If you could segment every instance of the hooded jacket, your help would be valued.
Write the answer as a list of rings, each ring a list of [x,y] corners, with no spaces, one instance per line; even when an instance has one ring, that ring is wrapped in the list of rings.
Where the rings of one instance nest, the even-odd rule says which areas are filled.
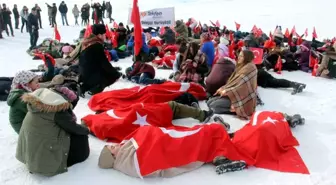
[[[168,28],[163,35],[159,36],[163,39],[164,39],[165,43],[169,45],[171,44],[175,44],[176,40],[175,38],[175,34],[172,29]]]
[[[188,38],[188,29],[187,27],[182,21],[178,20],[177,22],[176,20],[176,25],[175,30],[178,34],[177,39],[182,38],[184,38],[186,41]]]
[[[7,99],[7,103],[9,107],[10,105],[9,116],[9,120],[12,127],[15,131],[17,133],[19,133],[24,119],[28,110],[27,109],[27,104],[24,102],[23,102],[21,98],[24,93],[26,93],[26,91],[22,89],[16,89],[11,91]]]
[[[30,172],[48,176],[56,175],[67,171],[67,163],[70,146],[70,134],[83,135],[88,135],[90,130],[76,123],[71,110],[72,106],[63,96],[49,89],[42,88],[31,93],[27,93],[22,96],[23,101],[28,104],[28,112],[24,120],[20,131],[16,153],[16,157],[20,162],[24,163]]]

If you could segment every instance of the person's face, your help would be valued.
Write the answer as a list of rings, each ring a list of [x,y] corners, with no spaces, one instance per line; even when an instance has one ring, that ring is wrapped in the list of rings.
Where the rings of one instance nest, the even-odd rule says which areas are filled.
[[[242,64],[244,61],[244,56],[243,52],[240,52],[238,56],[238,64]]]
[[[36,77],[30,82],[29,82],[27,86],[33,90],[34,91],[40,87],[38,82],[40,81],[38,81],[39,79],[40,78]]]
[[[17,5],[14,5],[14,8],[17,8]]]

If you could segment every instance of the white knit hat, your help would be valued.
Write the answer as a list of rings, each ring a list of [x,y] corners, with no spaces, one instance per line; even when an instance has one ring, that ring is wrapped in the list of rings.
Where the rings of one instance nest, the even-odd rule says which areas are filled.
[[[223,44],[227,46],[229,43],[229,41],[224,37],[220,37],[220,44]]]
[[[279,26],[275,31],[274,34],[274,36],[278,37],[283,39],[284,37],[284,36]]]
[[[15,76],[12,83],[11,88],[12,90],[16,89],[20,87],[25,89],[26,90],[30,92],[32,92],[32,90],[29,86],[28,88],[28,83],[30,83],[37,75],[34,73],[30,71],[19,71]]]

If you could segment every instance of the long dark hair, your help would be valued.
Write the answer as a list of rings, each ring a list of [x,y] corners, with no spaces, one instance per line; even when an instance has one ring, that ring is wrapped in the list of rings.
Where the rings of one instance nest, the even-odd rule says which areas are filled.
[[[193,60],[197,54],[199,49],[200,49],[200,48],[199,44],[198,44],[194,42],[190,43],[188,48],[187,53],[186,59],[190,59]]]

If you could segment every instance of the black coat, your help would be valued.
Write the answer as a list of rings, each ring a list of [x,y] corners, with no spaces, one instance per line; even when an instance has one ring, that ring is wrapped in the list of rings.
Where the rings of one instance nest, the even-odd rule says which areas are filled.
[[[14,19],[15,18],[16,19],[20,18],[20,16],[17,8],[13,8]]]
[[[4,23],[8,23],[11,22],[11,16],[12,12],[9,10],[3,9],[2,12],[3,19]]]
[[[81,53],[79,61],[80,80],[83,84],[82,89],[87,91],[99,85],[104,88],[114,83],[118,79],[119,79],[121,75],[109,62],[105,54],[103,45],[99,43],[95,43],[84,49]]]
[[[30,13],[28,16],[28,25],[27,23],[28,30],[29,32],[36,31],[39,29],[38,23],[38,19],[37,16],[33,15],[35,14]]]
[[[68,9],[66,4],[60,4],[59,9],[60,13],[65,14],[68,12]]]
[[[172,29],[169,29],[165,31],[165,32],[161,37],[165,42],[167,44],[175,44],[175,34]]]

